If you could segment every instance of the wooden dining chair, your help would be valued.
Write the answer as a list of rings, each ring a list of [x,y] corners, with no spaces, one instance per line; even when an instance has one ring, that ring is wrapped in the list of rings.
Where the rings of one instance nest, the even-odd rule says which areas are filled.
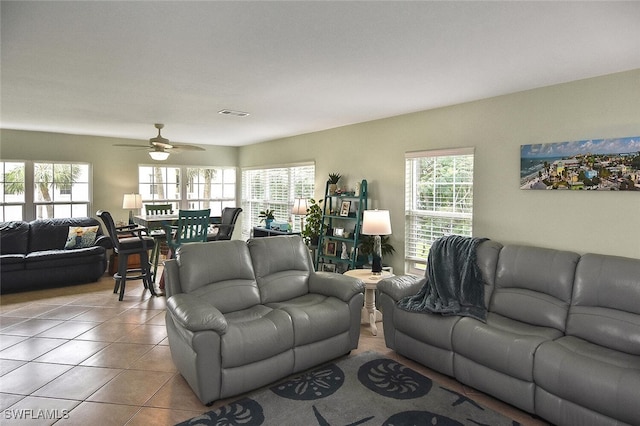
[[[159,261],[162,245],[166,240],[166,234],[164,228],[160,228],[156,229],[149,229],[148,233],[154,240],[154,246],[150,258],[150,262],[152,266],[152,272],[151,277],[152,283],[156,281],[157,272]],[[145,211],[147,215],[166,215],[173,214],[173,208],[172,204],[145,204]]]
[[[167,236],[167,244],[173,254],[182,244],[190,242],[206,242],[210,218],[210,209],[204,209],[202,210],[179,210],[178,217],[176,225],[164,225],[164,229]]]
[[[208,241],[229,240],[231,239],[237,220],[243,208],[233,207],[225,207],[222,211],[220,224],[212,224],[213,232],[209,232]]]

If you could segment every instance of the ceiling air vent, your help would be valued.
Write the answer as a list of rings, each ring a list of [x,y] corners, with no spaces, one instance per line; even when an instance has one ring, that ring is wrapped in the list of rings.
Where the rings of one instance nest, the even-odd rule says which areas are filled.
[[[245,117],[249,115],[249,113],[240,111],[228,110],[229,109],[225,109],[221,110],[217,113],[224,115],[229,115],[241,117]]]

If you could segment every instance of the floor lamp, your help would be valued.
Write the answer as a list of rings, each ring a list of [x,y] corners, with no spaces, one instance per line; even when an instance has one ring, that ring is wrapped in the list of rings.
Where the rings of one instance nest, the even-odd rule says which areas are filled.
[[[374,236],[374,241],[372,253],[373,258],[372,265],[372,274],[381,274],[382,268],[382,262],[381,235],[389,235],[392,233],[390,219],[390,215],[388,210],[365,210],[363,215],[362,234]]]

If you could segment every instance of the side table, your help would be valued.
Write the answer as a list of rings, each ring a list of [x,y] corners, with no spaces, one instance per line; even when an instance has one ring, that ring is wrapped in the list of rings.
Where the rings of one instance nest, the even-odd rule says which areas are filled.
[[[369,323],[371,327],[371,332],[375,337],[377,334],[377,329],[376,322],[382,320],[382,313],[376,308],[375,301],[375,293],[377,286],[377,284],[380,280],[394,276],[392,273],[385,271],[378,275],[373,274],[370,269],[353,269],[345,272],[344,275],[345,275],[357,278],[363,281],[365,285],[365,300],[362,314],[363,316],[363,323]]]

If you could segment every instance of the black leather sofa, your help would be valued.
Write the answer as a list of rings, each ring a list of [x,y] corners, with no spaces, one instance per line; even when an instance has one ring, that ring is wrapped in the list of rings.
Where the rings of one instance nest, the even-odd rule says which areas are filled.
[[[84,217],[80,218],[66,218],[37,220],[29,222],[20,221],[0,222],[0,293],[15,292],[66,285],[87,283],[96,281],[104,274],[107,267],[107,259],[106,250],[112,247],[108,236],[104,235],[100,224],[95,218]],[[72,246],[74,242],[67,244],[70,229],[83,228],[97,226],[95,241],[89,247],[65,249],[65,246]]]

